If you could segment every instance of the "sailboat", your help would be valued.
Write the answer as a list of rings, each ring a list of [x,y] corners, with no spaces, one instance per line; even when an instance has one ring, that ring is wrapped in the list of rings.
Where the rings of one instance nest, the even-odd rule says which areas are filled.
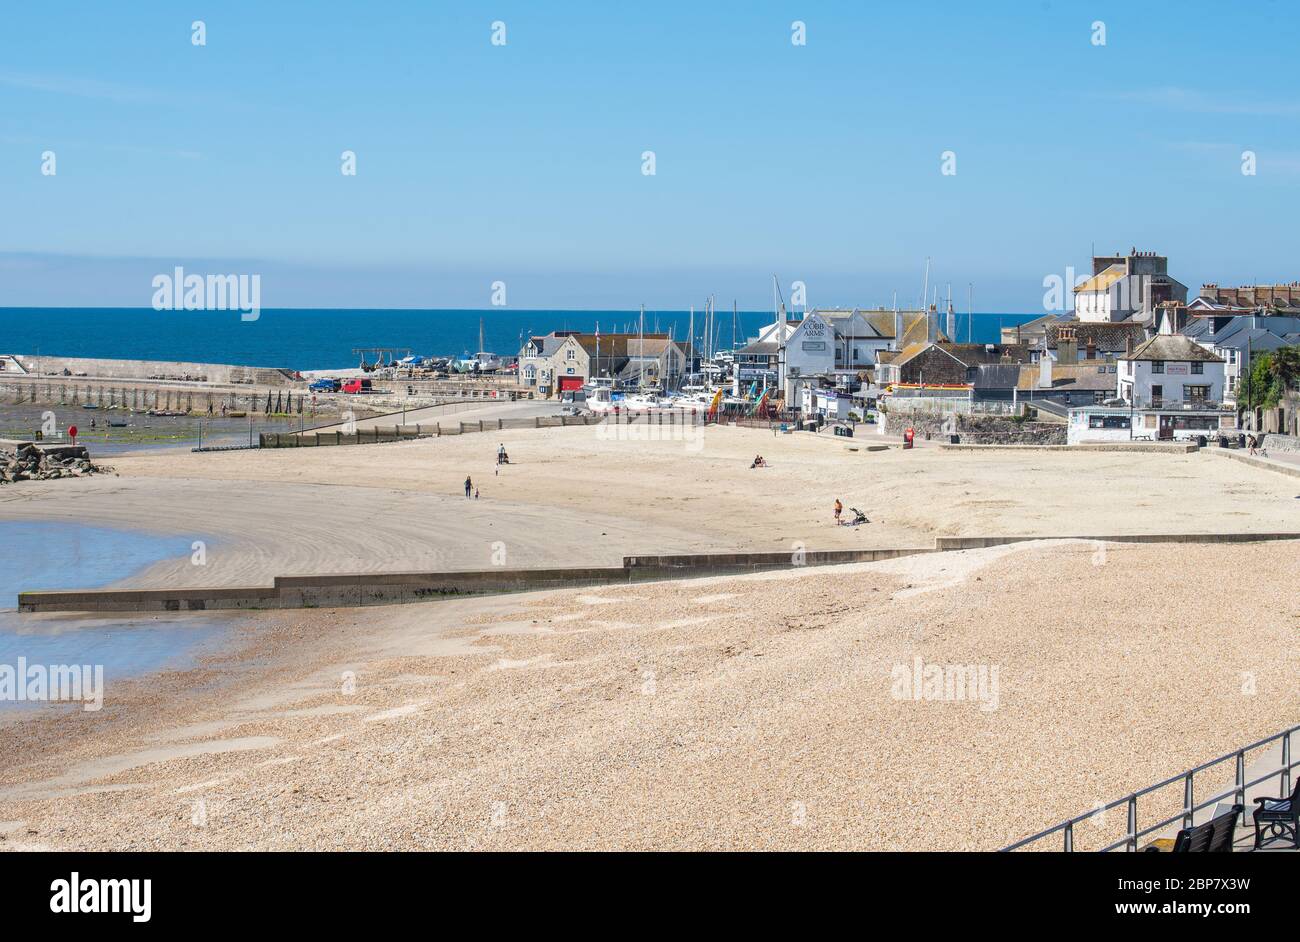
[[[473,358],[476,364],[476,368],[481,371],[494,371],[503,367],[506,363],[502,358],[485,350],[484,333],[484,320],[480,318],[478,350]]]

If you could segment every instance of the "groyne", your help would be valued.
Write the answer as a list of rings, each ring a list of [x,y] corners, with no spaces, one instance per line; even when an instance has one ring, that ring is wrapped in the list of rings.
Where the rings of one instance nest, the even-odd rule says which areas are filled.
[[[347,573],[280,576],[271,585],[207,588],[110,589],[21,592],[18,599],[20,612],[127,612],[344,607],[408,603],[451,597],[734,575],[757,572],[870,562],[916,555],[981,548],[1029,541],[1078,540],[1105,543],[1240,543],[1283,540],[1300,541],[1300,532],[1264,533],[1137,534],[994,536],[939,537],[934,546],[853,550],[626,556],[621,566],[382,573]]]

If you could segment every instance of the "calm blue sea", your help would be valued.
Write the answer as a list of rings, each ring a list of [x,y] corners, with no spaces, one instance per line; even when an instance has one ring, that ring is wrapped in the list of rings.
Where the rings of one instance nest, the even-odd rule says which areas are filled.
[[[21,656],[29,665],[86,664],[103,666],[105,683],[161,669],[189,666],[199,655],[213,649],[226,634],[228,620],[216,615],[158,613],[154,615],[50,616],[19,615],[15,610],[18,592],[26,590],[100,587],[116,582],[160,560],[189,555],[192,537],[169,537],[66,522],[36,521],[0,521],[0,544],[14,549],[0,569],[0,663],[14,668]],[[0,710],[24,705],[0,699]]]
[[[389,310],[268,309],[255,321],[243,322],[237,312],[196,312],[111,308],[0,308],[0,354],[18,354],[222,363],[297,369],[338,369],[358,365],[353,349],[369,347],[401,347],[420,355],[461,355],[477,351],[480,318],[487,348],[501,355],[516,355],[525,337],[561,329],[610,332],[636,329],[639,311]],[[1030,320],[1038,314],[975,313],[971,333],[974,342],[997,342],[1000,327]],[[687,311],[645,312],[645,331],[673,331],[676,338],[685,338],[690,317]],[[740,312],[735,337],[742,343],[773,319],[770,312]],[[719,312],[715,341],[724,350],[732,344],[731,312]],[[968,338],[967,316],[959,313],[956,333],[962,342]],[[695,312],[696,336],[702,336],[703,316]]]

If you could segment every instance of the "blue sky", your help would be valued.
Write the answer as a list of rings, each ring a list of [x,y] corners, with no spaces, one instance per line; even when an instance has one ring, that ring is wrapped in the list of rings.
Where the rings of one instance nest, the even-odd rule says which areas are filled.
[[[488,307],[492,281],[505,281],[511,308],[683,308],[715,293],[721,306],[770,307],[770,274],[806,281],[812,305],[914,303],[929,255],[934,283],[951,283],[960,309],[972,281],[978,310],[1038,311],[1044,275],[1087,268],[1090,250],[1147,249],[1170,255],[1171,273],[1188,285],[1300,279],[1291,224],[1300,174],[1300,102],[1293,54],[1300,15],[1294,3],[1113,2],[670,2],[143,2],[7,4],[0,42],[0,305],[149,306],[152,276],[182,263],[191,271],[261,273],[263,306]],[[357,176],[340,174],[341,151],[357,153]],[[807,46],[791,45],[792,21],[806,22]],[[1241,174],[1241,151],[1257,153],[1257,175]],[[206,24],[207,46],[191,45],[191,21]],[[941,153],[956,152],[957,175],[940,174]],[[40,174],[43,151],[56,152],[57,175]],[[506,46],[490,44],[494,20],[506,23]],[[656,175],[642,175],[642,151],[656,152]],[[1106,46],[1092,45],[1092,22],[1105,22]]]

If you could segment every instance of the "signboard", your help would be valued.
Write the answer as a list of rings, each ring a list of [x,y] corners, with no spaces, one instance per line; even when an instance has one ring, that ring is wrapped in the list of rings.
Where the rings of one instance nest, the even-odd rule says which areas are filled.
[[[814,351],[819,352],[824,352],[826,348],[826,343],[823,341],[803,341],[801,347],[804,352],[810,352]]]
[[[1166,363],[1166,375],[1189,375],[1190,367],[1189,363]]]

